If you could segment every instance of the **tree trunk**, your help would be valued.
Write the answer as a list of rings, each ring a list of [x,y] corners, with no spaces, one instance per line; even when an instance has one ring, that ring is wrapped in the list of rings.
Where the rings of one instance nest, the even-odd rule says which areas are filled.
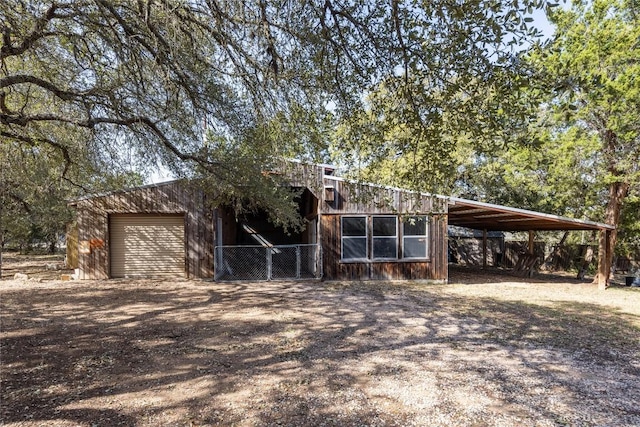
[[[601,233],[599,245],[599,263],[604,263],[604,265],[599,265],[598,273],[594,278],[593,283],[598,283],[600,288],[607,288],[610,277],[611,267],[613,263],[613,254],[617,238],[617,227],[623,202],[628,193],[629,187],[629,183],[619,182],[610,183],[609,190],[609,197],[605,213],[605,222],[616,227],[616,229]],[[606,251],[606,256],[603,255]]]
[[[576,278],[580,280],[584,280],[584,277],[589,266],[593,260],[593,254],[594,256],[593,248],[589,245],[586,249],[582,264],[581,265]]]
[[[567,238],[569,234],[569,231],[565,231],[559,243],[555,247],[554,249],[545,260],[543,264],[546,270],[553,271],[557,270],[562,249]]]
[[[603,144],[603,153],[606,160],[607,173],[613,178],[609,186],[609,192],[607,204],[605,212],[605,222],[615,227],[613,230],[601,230],[599,242],[598,273],[594,278],[594,283],[598,283],[599,289],[604,289],[608,288],[613,260],[613,255],[617,238],[617,228],[619,221],[623,201],[627,197],[629,189],[629,183],[625,181],[625,171],[621,170],[619,166],[616,151],[619,147],[619,142],[616,133],[610,129],[604,128],[600,133]]]

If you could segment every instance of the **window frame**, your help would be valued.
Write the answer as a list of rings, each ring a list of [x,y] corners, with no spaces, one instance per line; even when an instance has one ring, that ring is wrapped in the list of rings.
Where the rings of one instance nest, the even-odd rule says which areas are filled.
[[[403,222],[402,231],[402,259],[407,260],[430,260],[429,248],[430,249],[429,239],[430,233],[430,220],[428,215],[412,215],[407,217]],[[406,243],[407,239],[415,240],[421,238],[425,239],[425,257],[412,257],[406,256]],[[405,224],[412,218],[424,218],[425,222],[425,234],[421,235],[409,235],[405,234]]]
[[[356,214],[350,215],[340,215],[340,262],[349,263],[397,262],[411,262],[420,261],[427,262],[431,260],[430,252],[431,218],[428,214],[404,216],[406,215],[380,214]],[[395,222],[395,235],[389,236],[374,236],[374,218],[394,218]],[[395,257],[376,257],[374,248],[376,239],[395,239]],[[345,258],[345,241],[350,240],[360,240],[365,242],[365,256],[356,258]],[[343,231],[345,219],[354,219],[356,218],[364,221],[364,235],[356,236],[345,236]],[[413,218],[424,218],[425,224],[424,234],[416,235],[409,235],[405,234],[405,225]],[[425,256],[407,256],[406,251],[407,241],[419,239],[424,239],[424,250]]]
[[[386,215],[382,214],[380,215],[371,215],[371,250],[370,259],[373,261],[394,261],[399,259],[399,238],[398,215]],[[383,235],[381,236],[376,236],[374,233],[375,228],[374,226],[374,222],[376,218],[393,218],[395,222],[395,234],[392,236]],[[395,257],[375,257],[375,244],[376,240],[384,240],[389,240],[393,239],[395,242]]]
[[[369,245],[369,230],[368,217],[365,215],[341,215],[340,220],[340,236],[341,250],[340,257],[341,261],[351,262],[358,261],[368,261],[370,256]],[[365,243],[365,256],[362,258],[345,258],[345,253],[344,246],[345,240],[355,240],[357,239],[364,239]],[[344,236],[344,220],[347,218],[360,218],[364,219],[365,225],[365,232],[364,236]]]

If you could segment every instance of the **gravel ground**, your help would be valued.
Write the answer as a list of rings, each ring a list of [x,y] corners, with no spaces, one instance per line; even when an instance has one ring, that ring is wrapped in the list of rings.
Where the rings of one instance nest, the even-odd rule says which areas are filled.
[[[40,282],[0,280],[1,333],[1,422],[7,426],[280,426],[640,426],[640,289],[616,287],[600,292],[596,286],[563,278],[518,282],[510,276],[453,271],[450,285],[430,285],[412,282],[324,283],[320,282],[218,283],[195,281],[121,280],[70,282],[47,280]]]

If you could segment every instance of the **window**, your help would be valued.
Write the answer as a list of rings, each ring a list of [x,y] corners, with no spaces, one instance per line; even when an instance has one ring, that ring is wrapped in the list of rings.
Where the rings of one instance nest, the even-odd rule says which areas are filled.
[[[398,255],[397,224],[397,216],[372,216],[372,259],[396,259]]]
[[[405,219],[403,223],[403,258],[423,259],[428,258],[428,220],[426,216],[413,216]]]
[[[398,217],[389,215],[375,215],[371,216],[341,216],[341,260],[354,261],[372,260],[376,261],[385,260],[396,260],[399,256],[399,240]],[[403,250],[402,259],[420,259],[424,260],[429,258],[429,247],[428,243],[429,225],[428,215],[407,217],[402,223],[402,237],[401,241]]]
[[[367,259],[367,218],[363,216],[361,217],[351,217],[345,216],[341,218],[342,240],[342,260]]]

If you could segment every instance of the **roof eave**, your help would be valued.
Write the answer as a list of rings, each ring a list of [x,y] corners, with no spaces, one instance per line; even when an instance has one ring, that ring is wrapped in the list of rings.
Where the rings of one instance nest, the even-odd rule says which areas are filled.
[[[520,215],[525,218],[513,219],[514,224],[510,226],[500,227],[500,222],[491,228],[492,230],[517,231],[525,231],[529,229],[537,230],[615,230],[615,226],[609,224],[560,216],[556,215],[488,203],[475,201],[454,197],[448,197],[449,205],[463,205],[471,207],[483,208],[489,211],[508,213],[516,215]],[[531,227],[515,223],[519,222],[524,222],[528,220],[535,221],[543,221],[544,224]],[[470,225],[461,225],[469,227],[474,228]]]

